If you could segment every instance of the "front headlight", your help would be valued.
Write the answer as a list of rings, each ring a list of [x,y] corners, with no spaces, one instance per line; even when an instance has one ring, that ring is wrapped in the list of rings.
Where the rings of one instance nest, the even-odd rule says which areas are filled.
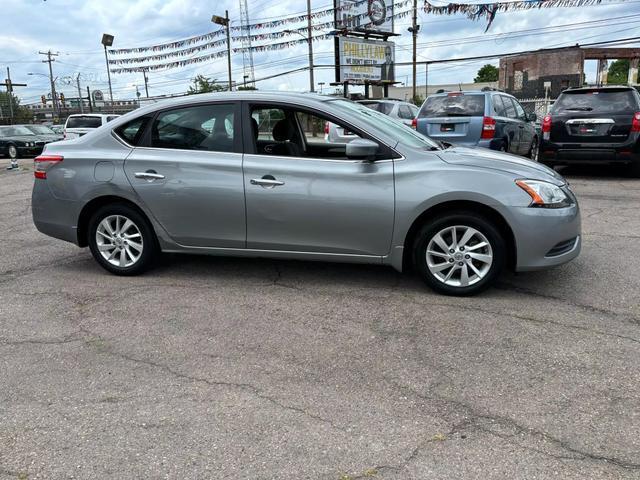
[[[522,179],[515,181],[517,185],[530,195],[532,201],[530,207],[553,208],[561,208],[569,206],[573,203],[571,199],[560,187],[548,182],[537,180]]]

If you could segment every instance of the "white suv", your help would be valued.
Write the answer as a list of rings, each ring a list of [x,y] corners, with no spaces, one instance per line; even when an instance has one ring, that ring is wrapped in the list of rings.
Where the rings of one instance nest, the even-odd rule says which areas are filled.
[[[87,114],[75,114],[68,117],[64,127],[64,138],[68,140],[80,137],[120,116],[119,115],[111,114],[97,114],[89,113]]]

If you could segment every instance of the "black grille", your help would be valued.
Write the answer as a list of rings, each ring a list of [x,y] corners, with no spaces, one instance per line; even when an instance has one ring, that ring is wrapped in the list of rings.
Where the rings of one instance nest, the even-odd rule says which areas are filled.
[[[547,252],[546,257],[553,257],[561,255],[568,252],[572,250],[575,245],[577,237],[572,239],[558,243],[551,249]]]

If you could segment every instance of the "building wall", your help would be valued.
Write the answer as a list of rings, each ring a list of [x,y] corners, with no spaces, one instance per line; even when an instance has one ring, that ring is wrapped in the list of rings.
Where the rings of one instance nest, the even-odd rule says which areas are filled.
[[[428,86],[428,92],[425,96],[425,85],[418,85],[416,89],[418,95],[424,98],[429,95],[435,93],[439,90],[453,91],[464,90],[480,90],[484,88],[498,88],[498,82],[482,82],[480,83],[445,84],[431,85]],[[413,93],[413,86],[389,86],[389,97],[401,100],[411,101]]]
[[[508,92],[519,98],[545,97],[545,81],[551,84],[549,95],[553,98],[557,97],[561,91],[569,87],[581,86],[583,82],[583,70],[584,58],[582,50],[578,48],[573,48],[560,51],[537,54],[522,55],[514,57],[508,57],[500,59],[499,76],[499,88]]]

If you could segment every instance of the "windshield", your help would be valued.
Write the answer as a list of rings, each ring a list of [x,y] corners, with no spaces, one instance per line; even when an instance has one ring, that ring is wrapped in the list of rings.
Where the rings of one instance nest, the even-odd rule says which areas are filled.
[[[597,113],[636,112],[636,104],[632,90],[625,90],[623,91],[581,91],[571,92],[567,91],[563,92],[553,106],[552,112],[567,111],[592,111]]]
[[[8,126],[6,127],[0,127],[0,136],[6,136],[4,137],[13,136],[25,136],[34,135],[34,133],[27,128],[23,126]]]
[[[51,135],[56,133],[48,127],[43,125],[30,125],[25,127],[37,134]]]
[[[470,95],[458,94],[457,93],[444,96],[437,96],[429,97],[422,108],[419,114],[419,118],[426,118],[458,116],[483,116],[485,109],[485,96],[481,94]]]
[[[436,142],[405,125],[385,115],[360,104],[344,99],[337,99],[333,100],[329,100],[330,105],[341,111],[345,118],[355,117],[360,120],[366,123],[375,130],[381,130],[385,133],[397,139],[399,143],[410,147],[432,149],[440,149],[440,147]]]
[[[67,121],[66,128],[99,128],[102,124],[102,118],[98,116],[70,116]]]

